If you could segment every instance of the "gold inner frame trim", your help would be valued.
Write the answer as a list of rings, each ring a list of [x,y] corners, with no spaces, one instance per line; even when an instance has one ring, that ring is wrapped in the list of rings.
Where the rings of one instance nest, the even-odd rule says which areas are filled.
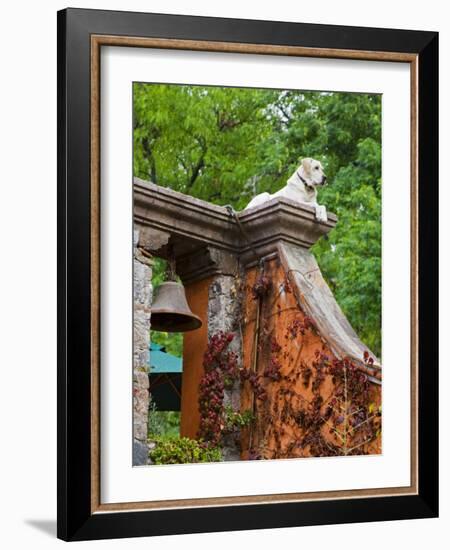
[[[341,499],[414,495],[418,494],[418,294],[418,93],[418,55],[409,53],[337,49],[206,41],[101,35],[91,35],[91,74],[90,103],[91,125],[90,135],[91,165],[90,171],[91,183],[91,389],[91,514],[139,510],[212,507],[234,505],[262,504],[321,500],[337,500]],[[252,54],[400,62],[410,64],[411,102],[410,126],[411,132],[411,193],[410,197],[411,217],[411,400],[411,484],[407,487],[276,494],[136,502],[105,504],[100,501],[100,299],[100,103],[100,51],[102,46],[131,47]]]

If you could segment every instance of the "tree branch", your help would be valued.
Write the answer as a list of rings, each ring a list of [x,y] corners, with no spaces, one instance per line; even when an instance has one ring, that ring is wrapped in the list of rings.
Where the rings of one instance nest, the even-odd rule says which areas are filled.
[[[149,172],[150,179],[153,183],[157,183],[157,178],[155,161],[153,156],[152,151],[151,145],[148,137],[142,138],[142,145],[144,156],[149,163],[150,167],[150,174]]]
[[[189,182],[188,186],[191,188],[198,176],[201,170],[205,165],[204,160],[205,153],[203,153],[200,158],[196,165],[194,166]]]

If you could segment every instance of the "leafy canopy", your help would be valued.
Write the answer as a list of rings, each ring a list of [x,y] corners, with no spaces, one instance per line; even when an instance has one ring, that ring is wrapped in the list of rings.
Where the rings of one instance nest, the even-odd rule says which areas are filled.
[[[220,205],[230,204],[237,210],[242,209],[254,195],[263,191],[274,192],[284,185],[303,157],[313,157],[323,162],[330,184],[320,191],[319,202],[338,215],[340,221],[327,239],[322,239],[312,248],[322,271],[344,312],[360,337],[378,356],[381,351],[381,96],[368,94],[314,92],[134,83],[134,175]]]

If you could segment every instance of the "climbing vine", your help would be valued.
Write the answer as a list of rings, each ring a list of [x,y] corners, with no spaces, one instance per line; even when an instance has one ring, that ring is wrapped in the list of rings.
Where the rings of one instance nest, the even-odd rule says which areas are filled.
[[[381,432],[381,407],[377,403],[372,384],[374,379],[380,379],[380,371],[374,367],[374,358],[366,351],[359,362],[347,358],[339,359],[334,356],[321,338],[315,322],[303,310],[296,296],[296,306],[290,306],[284,298],[283,307],[276,301],[281,294],[294,294],[287,274],[277,289],[265,273],[260,273],[250,291],[254,300],[258,300],[256,315],[262,316],[254,325],[262,327],[254,342],[258,357],[257,365],[264,365],[263,370],[258,366],[251,375],[259,380],[261,391],[266,394],[266,405],[257,407],[255,414],[258,428],[256,436],[250,434],[248,445],[248,459],[281,458],[297,456],[334,456],[370,453],[370,443],[377,439]],[[277,332],[277,322],[269,323],[274,315],[279,318],[283,311],[291,311],[295,315],[285,326],[283,335],[278,328],[278,337],[282,339],[280,344],[274,336]],[[309,350],[306,356],[301,356],[304,343],[308,342]],[[317,346],[311,359],[311,345]]]
[[[336,358],[321,339],[315,322],[303,312],[300,304],[289,308],[294,315],[281,334],[276,337],[276,321],[272,327],[268,319],[280,315],[282,311],[278,304],[273,315],[272,312],[276,299],[270,298],[277,290],[271,279],[262,272],[250,289],[252,298],[257,302],[253,360],[247,369],[240,366],[238,356],[230,347],[236,335],[231,332],[219,332],[210,338],[203,359],[204,374],[199,385],[200,424],[197,436],[204,449],[215,449],[223,446],[225,437],[231,434],[238,437],[243,428],[249,439],[243,456],[251,460],[300,456],[333,456],[370,453],[370,444],[381,434],[381,409],[372,390],[372,380],[378,376],[373,359],[367,351],[360,361]],[[234,410],[225,394],[234,389],[238,383],[249,398],[250,408],[244,411]],[[304,341],[314,342],[317,347],[312,355],[302,356]],[[287,293],[293,293],[287,277],[281,288]],[[266,314],[264,318],[264,304],[269,304]]]
[[[237,354],[228,348],[235,337],[234,333],[221,331],[210,338],[203,360],[204,374],[200,382],[199,391],[199,400],[200,422],[198,436],[205,446],[214,447],[222,445],[224,435],[235,432],[252,421],[253,416],[251,411],[237,412],[229,405],[224,405],[225,391],[232,389],[235,383],[245,376],[244,372],[239,368]],[[252,382],[257,386],[257,380]]]
[[[258,277],[254,283],[251,288],[253,299],[258,299],[263,297],[268,294],[272,287],[272,281],[268,276],[263,273],[261,273]]]
[[[221,331],[210,338],[203,360],[204,373],[199,386],[199,400],[200,422],[198,433],[198,438],[202,441],[204,446],[211,447],[222,446],[224,435],[237,434],[240,429],[250,425],[254,419],[253,410],[246,410],[242,412],[234,410],[232,406],[224,404],[225,390],[232,390],[236,382],[248,383],[256,398],[260,400],[266,400],[267,394],[263,387],[261,378],[256,373],[238,366],[238,355],[228,348],[235,337],[234,333]]]
[[[272,407],[267,416],[270,420],[268,425],[275,444],[270,457],[262,448],[261,453],[266,458],[279,458],[291,456],[330,456],[360,454],[367,454],[367,445],[379,436],[381,429],[381,409],[372,400],[369,376],[360,370],[360,366],[348,358],[340,360],[330,356],[322,349],[315,352],[314,360],[307,362],[301,362],[294,375],[284,375],[278,367],[276,377],[270,377],[279,383],[272,399]],[[332,383],[332,390],[328,396],[324,397],[324,384],[328,377]],[[373,358],[366,355],[363,360],[366,366],[373,366]],[[298,376],[305,391],[298,391],[294,383]],[[283,437],[288,429],[292,432],[287,444],[283,444]],[[278,363],[272,352],[267,369]],[[292,324],[287,329],[287,337],[292,338]],[[315,330],[312,326],[307,330]]]

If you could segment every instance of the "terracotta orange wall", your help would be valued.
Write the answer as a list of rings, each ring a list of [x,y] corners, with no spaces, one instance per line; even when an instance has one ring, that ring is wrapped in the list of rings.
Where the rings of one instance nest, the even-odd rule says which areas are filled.
[[[201,328],[184,334],[183,359],[182,393],[181,400],[181,416],[180,435],[183,437],[196,438],[200,420],[198,406],[198,389],[200,381],[203,375],[203,356],[207,345],[208,333],[208,303],[209,287],[213,278],[208,278],[185,286],[187,300],[192,311],[201,318],[203,323]]]
[[[311,387],[311,382],[305,386],[303,372],[315,361],[315,353],[318,349],[333,359],[333,355],[327,345],[315,331],[307,331],[304,336],[298,335],[294,338],[289,337],[289,327],[295,319],[304,319],[304,315],[298,308],[295,296],[286,283],[286,274],[277,259],[266,264],[265,273],[272,282],[272,288],[262,303],[260,319],[260,333],[256,366],[256,371],[260,376],[271,361],[271,341],[275,340],[282,348],[275,356],[282,365],[280,372],[283,376],[282,381],[274,381],[263,377],[263,386],[267,393],[267,398],[264,402],[254,398],[248,382],[245,383],[241,396],[241,411],[252,409],[256,414],[256,425],[252,431],[244,430],[242,436],[242,458],[247,458],[249,447],[260,449],[262,458],[274,458],[312,456],[308,449],[301,449],[297,444],[301,439],[302,433],[292,414],[305,407],[314,397]],[[256,268],[247,272],[243,338],[243,367],[249,369],[254,369],[255,337],[257,302],[250,291],[260,271]],[[327,375],[320,387],[320,394],[325,402],[335,390],[331,375]],[[381,387],[371,383],[371,398],[377,407],[381,401]],[[372,453],[381,453],[381,437],[364,449]],[[328,427],[324,426],[321,432],[324,438],[332,442]]]

